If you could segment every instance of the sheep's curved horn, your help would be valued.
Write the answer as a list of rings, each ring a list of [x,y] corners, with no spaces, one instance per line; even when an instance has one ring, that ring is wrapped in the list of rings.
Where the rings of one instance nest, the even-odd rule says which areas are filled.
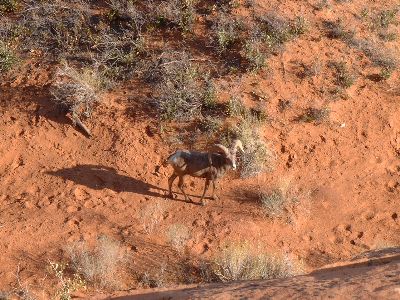
[[[244,154],[244,152],[243,145],[241,141],[237,139],[235,141],[234,139],[231,149],[233,155],[236,155],[238,147]]]
[[[230,154],[229,149],[226,147],[220,144],[214,144],[210,150],[210,152],[212,152],[223,153],[227,158]]]

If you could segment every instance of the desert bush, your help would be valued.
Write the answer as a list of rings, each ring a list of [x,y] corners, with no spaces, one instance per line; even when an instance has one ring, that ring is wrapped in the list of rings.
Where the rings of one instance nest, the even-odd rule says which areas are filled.
[[[124,80],[133,75],[141,71],[140,68],[140,61],[143,57],[146,51],[146,47],[145,38],[128,30],[122,30],[118,32],[111,31],[104,33],[100,36],[98,38],[95,49],[96,54],[95,57],[96,63],[100,65],[103,70],[104,76],[108,79],[114,81]]]
[[[241,280],[253,280],[264,279],[283,278],[293,276],[299,272],[293,261],[287,257],[266,253],[257,247],[252,246],[248,243],[244,242],[245,243],[236,243],[228,244],[226,248],[222,250],[220,254],[215,257],[213,268],[214,274],[220,279],[218,280],[225,282]]]
[[[331,6],[331,4],[329,0],[320,0],[313,6],[318,10],[322,10],[326,8],[330,8]]]
[[[212,83],[207,75],[202,74],[199,66],[195,65],[186,53],[174,53],[164,62],[158,65],[157,69],[153,73],[157,82],[157,91],[154,100],[161,119],[166,120],[177,120],[181,121],[194,119],[194,117],[201,118],[202,112],[210,106],[214,102],[215,90]]]
[[[69,246],[66,251],[71,261],[71,265],[78,274],[82,275],[84,279],[98,287],[103,288],[115,288],[119,286],[118,277],[119,272],[124,266],[126,259],[123,249],[120,243],[111,239],[106,236],[100,236],[94,248],[90,249],[85,242],[77,242]]]
[[[55,80],[50,89],[51,94],[53,97],[53,101],[64,109],[78,116],[90,117],[95,106],[98,101],[99,92],[101,91],[105,83],[99,71],[95,68],[85,68],[79,70],[64,64],[63,67],[59,68],[55,76]]]
[[[8,46],[0,41],[0,74],[8,71],[13,68],[13,67],[17,62],[18,61],[16,56],[13,50]]]
[[[112,27],[118,30],[128,30],[132,32],[136,37],[140,36],[143,30],[149,23],[149,17],[139,10],[135,4],[135,1],[125,0],[108,0],[108,4],[110,8],[108,15],[108,19],[110,20]]]
[[[158,6],[156,8],[157,23],[160,25],[164,25],[169,24],[177,26],[186,32],[191,30],[193,26],[195,19],[196,12],[195,7],[197,0],[173,0],[169,1],[164,1]]]
[[[141,210],[138,217],[143,225],[144,229],[144,231],[148,234],[152,233],[157,225],[163,220],[164,215],[167,210],[167,206],[162,202],[152,202],[149,204]]]
[[[241,25],[238,20],[230,15],[225,13],[221,13],[218,17],[214,23],[212,27],[212,36],[214,44],[220,54],[224,53],[227,50],[240,38]]]
[[[167,267],[165,263],[162,263],[156,270],[148,271],[145,272],[139,276],[139,283],[142,287],[149,288],[154,288],[165,287],[166,285],[166,273]]]
[[[199,129],[203,132],[205,132],[209,134],[214,134],[221,130],[222,124],[222,120],[219,118],[211,116],[206,116],[200,120],[199,123]]]
[[[348,88],[352,86],[353,85],[355,81],[355,77],[354,75],[350,73],[346,64],[344,61],[334,61],[329,63],[330,66],[335,69],[336,73],[336,76],[337,84],[343,88]]]
[[[300,16],[296,16],[293,20],[287,19],[281,16],[274,12],[270,12],[265,15],[261,16],[257,18],[260,34],[261,32],[261,39],[267,44],[271,51],[275,52],[281,50],[284,46],[285,43],[306,32],[308,27],[308,23],[304,17]]]
[[[58,283],[57,290],[55,296],[56,299],[65,300],[72,300],[71,293],[72,293],[78,290],[86,288],[86,284],[79,274],[73,274],[73,278],[65,276],[65,271],[66,265],[54,262],[50,262],[50,271],[52,271],[57,278],[59,282]]]
[[[84,7],[85,3],[82,1],[75,5],[66,5],[62,2],[57,0],[51,3],[43,1],[34,1],[28,8],[23,11],[20,23],[25,29],[24,42],[23,47],[29,50],[33,48],[40,49],[45,53],[58,56],[68,53],[82,53],[90,50],[92,46],[94,28],[90,21],[90,10]]]
[[[324,25],[327,31],[327,37],[335,39],[339,39],[345,42],[350,45],[352,44],[354,40],[355,32],[354,30],[347,30],[341,19],[336,20],[338,21],[333,22],[329,21],[324,21]]]
[[[330,114],[330,110],[328,107],[318,108],[308,107],[310,108],[307,108],[303,115],[300,116],[299,120],[310,123],[311,122],[321,123],[322,122],[328,119]]]
[[[167,233],[167,237],[168,241],[176,250],[181,251],[183,250],[187,242],[190,237],[190,233],[188,227],[182,224],[173,224],[168,228]]]

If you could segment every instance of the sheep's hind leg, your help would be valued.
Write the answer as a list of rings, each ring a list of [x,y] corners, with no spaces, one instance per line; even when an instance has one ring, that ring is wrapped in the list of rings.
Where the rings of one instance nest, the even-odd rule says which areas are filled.
[[[217,200],[220,198],[215,194],[216,184],[215,180],[212,180],[213,186],[213,190],[212,194],[211,199],[216,200]]]
[[[203,193],[200,200],[202,205],[204,205],[207,203],[204,201],[204,197],[209,187],[210,181],[211,180],[207,179],[206,180]]]
[[[178,185],[179,189],[181,190],[185,198],[185,201],[189,202],[193,202],[192,201],[186,194],[183,188],[183,177],[181,176],[179,176],[179,180]]]
[[[168,180],[169,188],[169,196],[172,200],[173,199],[172,186],[172,185],[174,181],[178,176],[178,174],[177,176],[174,172],[169,178]]]

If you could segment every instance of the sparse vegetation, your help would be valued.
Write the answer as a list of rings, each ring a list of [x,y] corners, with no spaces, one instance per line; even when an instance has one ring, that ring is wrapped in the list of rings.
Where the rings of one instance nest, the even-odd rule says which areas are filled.
[[[234,243],[230,244],[216,257],[213,269],[214,273],[221,281],[225,282],[241,280],[271,279],[276,278],[282,278],[292,276],[298,273],[295,264],[287,257],[274,255],[266,253],[261,249],[252,246],[246,242],[244,243]]]
[[[221,13],[213,26],[213,37],[214,41],[219,53],[223,53],[236,42],[239,37],[240,33],[240,25],[239,21],[228,14]]]
[[[187,242],[190,237],[189,228],[182,224],[172,224],[168,229],[167,234],[167,238],[169,242],[176,250],[181,251],[183,250]]]
[[[398,13],[398,9],[390,9],[388,10],[384,10],[378,13],[373,22],[373,26],[376,28],[381,28],[386,29],[392,24],[396,24],[396,18]]]
[[[17,61],[17,58],[13,51],[6,45],[0,41],[0,74],[8,71],[13,68]]]
[[[345,88],[345,89],[350,87],[354,84],[355,80],[355,76],[350,73],[346,64],[344,61],[333,61],[335,62],[330,62],[330,66],[334,68],[336,72],[336,77],[337,83],[340,87]]]
[[[260,40],[254,39],[249,39],[245,44],[243,50],[242,49],[243,54],[242,54],[244,58],[248,61],[250,70],[257,70],[261,69],[266,66],[266,54],[263,52],[262,47],[262,43]]]
[[[69,246],[66,250],[72,266],[75,271],[79,274],[82,275],[85,280],[97,287],[104,288],[118,288],[119,284],[119,279],[118,275],[124,265],[125,259],[125,254],[119,242],[113,240],[105,236],[98,237],[97,243],[93,249],[90,249],[85,242],[77,242]]]

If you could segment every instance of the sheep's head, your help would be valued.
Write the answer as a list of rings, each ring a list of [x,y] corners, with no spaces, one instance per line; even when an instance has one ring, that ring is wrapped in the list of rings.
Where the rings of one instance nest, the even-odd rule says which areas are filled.
[[[213,148],[214,151],[223,154],[225,158],[227,164],[234,170],[235,170],[237,166],[236,163],[236,159],[237,149],[239,149],[243,152],[244,152],[242,142],[239,140],[234,140],[230,151],[227,147],[226,147],[220,144],[215,144]]]

